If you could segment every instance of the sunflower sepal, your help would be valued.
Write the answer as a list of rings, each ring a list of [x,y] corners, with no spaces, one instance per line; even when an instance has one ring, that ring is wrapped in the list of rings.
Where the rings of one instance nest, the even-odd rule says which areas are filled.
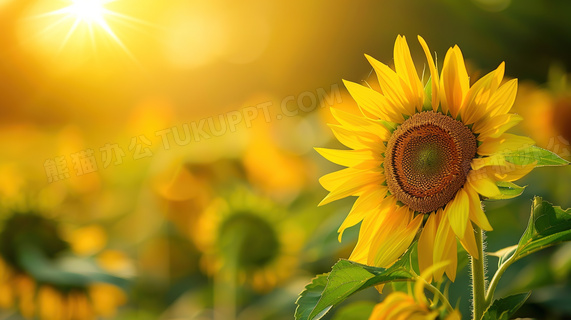
[[[389,268],[382,268],[369,266],[343,259],[339,260],[332,268],[330,273],[317,276],[311,283],[306,286],[304,291],[300,294],[296,302],[297,306],[295,316],[295,320],[314,320],[319,319],[325,315],[330,309],[343,301],[352,294],[367,288],[382,285],[394,281],[414,281],[418,276],[414,270],[411,258],[412,251],[415,251],[413,246],[396,262]]]
[[[523,166],[531,164],[537,162],[535,167],[554,166],[560,166],[569,165],[570,162],[562,158],[554,152],[535,146],[526,146],[526,147],[518,149],[508,153],[505,153],[504,156],[505,160],[515,165],[519,166]]]
[[[432,101],[432,77],[430,76],[426,83],[425,87],[424,88],[424,99],[422,109],[421,111],[431,111],[433,110]]]
[[[527,292],[513,295],[496,300],[487,308],[482,317],[481,320],[506,320],[511,319],[511,317],[525,302],[531,294],[531,292]]]
[[[505,181],[497,181],[496,184],[500,192],[497,196],[486,198],[489,200],[503,200],[515,198],[521,195],[525,191],[526,186],[520,186],[514,183]]]
[[[379,119],[373,121],[380,123],[383,127],[385,127],[391,133],[400,125],[397,123],[385,120]]]

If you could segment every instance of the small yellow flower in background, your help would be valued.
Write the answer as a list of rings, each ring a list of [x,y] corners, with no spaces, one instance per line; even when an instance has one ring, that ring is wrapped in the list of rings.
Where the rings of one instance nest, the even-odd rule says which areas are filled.
[[[427,44],[418,37],[427,58],[431,77],[425,89],[414,64],[405,37],[398,36],[394,48],[395,71],[370,56],[366,56],[376,72],[382,92],[345,80],[345,85],[361,110],[358,114],[331,108],[332,113],[340,125],[329,125],[337,139],[351,150],[316,149],[324,158],[348,168],[322,176],[320,183],[329,192],[320,205],[350,196],[358,197],[349,214],[339,229],[339,241],[345,229],[362,222],[358,242],[349,259],[361,263],[387,268],[404,253],[421,230],[418,247],[420,271],[444,260],[451,261],[444,270],[440,269],[434,272],[435,279],[440,279],[445,271],[451,280],[455,280],[457,265],[456,238],[471,256],[479,258],[475,237],[473,223],[485,230],[493,230],[480,204],[480,197],[495,198],[501,195],[497,182],[517,180],[531,171],[536,165],[516,166],[508,162],[502,154],[533,145],[534,140],[505,132],[523,119],[519,116],[509,113],[517,92],[517,79],[503,83],[504,64],[471,85],[460,49],[456,46],[448,50],[439,75]]]

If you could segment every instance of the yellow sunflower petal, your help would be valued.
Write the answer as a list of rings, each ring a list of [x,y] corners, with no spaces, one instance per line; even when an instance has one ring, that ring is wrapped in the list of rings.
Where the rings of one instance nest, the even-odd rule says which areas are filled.
[[[341,170],[330,173],[323,176],[319,179],[320,184],[327,190],[329,191],[333,190],[341,185],[353,177],[354,175],[362,173],[363,171],[352,168],[346,168]]]
[[[415,113],[415,106],[410,103],[406,99],[407,96],[401,85],[401,81],[396,72],[395,72],[386,65],[380,62],[369,55],[365,55],[369,62],[373,67],[377,75],[383,93],[388,99],[392,106],[402,114],[411,115]]]
[[[467,227],[466,227],[464,236],[460,239],[459,238],[460,242],[466,251],[473,257],[477,259],[479,259],[479,254],[475,239],[474,230],[470,220],[468,220],[467,223]]]
[[[489,174],[493,176],[495,180],[500,181],[504,181],[509,182],[518,180],[533,170],[536,166],[537,161],[533,163],[528,165],[520,166],[522,165],[514,165],[510,163],[507,163],[503,166],[492,166],[487,168]]]
[[[424,96],[424,91],[415,66],[411,56],[409,48],[405,36],[398,36],[395,43],[394,50],[394,57],[396,73],[403,79],[408,86],[411,92],[411,96],[407,99],[416,107],[417,111],[421,111],[423,106]]]
[[[338,189],[353,183],[350,181],[362,179],[363,182],[368,181],[380,179],[379,181],[384,181],[385,179],[381,168],[363,170],[352,168],[346,168],[341,170],[330,173],[323,176],[319,179],[320,184],[327,190],[332,192]]]
[[[376,154],[370,150],[340,150],[321,148],[314,148],[318,153],[328,160],[332,162],[343,166],[350,167],[354,167],[359,165],[365,162],[372,162],[372,166],[379,166],[384,161],[380,154]]]
[[[334,108],[330,108],[330,110],[335,119],[344,126],[349,127],[355,128],[357,130],[371,133],[376,136],[383,140],[387,140],[390,138],[391,134],[383,125],[377,122],[371,121],[364,117],[360,117],[350,113]]]
[[[469,89],[469,79],[462,54],[458,46],[449,49],[445,57],[440,82],[440,94],[441,106],[444,113],[450,111],[451,115],[455,118]]]
[[[369,255],[368,263],[380,267],[388,267],[398,259],[409,247],[416,235],[417,231],[422,223],[423,216],[419,215],[407,225],[403,225],[401,221],[408,220],[413,213],[405,207],[401,207],[406,209],[394,213],[397,218],[389,217],[384,220],[375,238],[371,244],[371,251]],[[409,216],[409,218],[402,219],[403,215]]]
[[[440,217],[439,222],[437,225],[437,231],[435,236],[433,252],[433,264],[436,260],[441,261],[445,250],[445,242],[450,228],[448,218],[445,219],[444,213],[443,209],[439,208],[435,214]]]
[[[450,225],[457,237],[461,239],[464,235],[466,226],[469,219],[469,200],[467,195],[464,189],[460,189],[456,194],[454,199],[447,204],[445,210],[445,216],[447,216],[449,220]]]
[[[359,232],[358,241],[351,254],[349,260],[364,264],[368,263],[367,262],[370,250],[370,245],[374,237],[377,233],[385,217],[394,213],[396,206],[396,200],[394,196],[389,196],[382,201],[380,206],[371,211],[364,219],[361,225]]]
[[[350,94],[361,108],[380,119],[386,120],[398,123],[402,123],[404,120],[402,113],[398,112],[392,106],[385,96],[374,90],[350,81],[342,80]]]
[[[418,241],[418,260],[420,272],[422,273],[429,269],[433,264],[433,250],[435,238],[440,217],[435,213],[434,213],[429,216]],[[431,282],[432,276],[431,274],[427,280],[429,282]]]
[[[434,61],[432,57],[428,46],[424,39],[420,36],[417,37],[422,47],[427,59],[431,75],[431,83],[432,105],[433,111],[437,111],[440,103],[439,98],[439,76]]]
[[[480,79],[468,90],[461,110],[462,120],[464,124],[468,125],[476,122],[486,115],[488,111],[487,109],[489,101],[498,88],[504,74],[505,68],[505,64],[502,62],[497,69],[489,73]]]
[[[381,153],[384,152],[384,146],[383,142],[379,137],[372,134],[368,132],[357,132],[349,130],[341,126],[332,124],[328,124],[337,140],[347,147],[357,150],[362,149],[371,149],[372,151]]]
[[[512,79],[501,86],[495,93],[490,100],[488,105],[488,109],[490,113],[490,116],[494,116],[508,113],[512,106],[515,100],[517,91],[518,84],[517,79]]]
[[[477,192],[485,197],[492,198],[497,196],[501,193],[495,182],[488,174],[485,168],[478,170],[471,170],[468,175],[467,184]]]
[[[519,123],[524,119],[520,116],[516,114],[508,114],[510,115],[506,116],[505,121],[491,132],[490,132],[489,136],[493,138],[497,138],[498,137]]]
[[[467,185],[465,188],[469,198],[470,202],[470,220],[471,220],[484,230],[489,231],[493,229],[488,220],[487,217],[482,208],[481,202],[478,193],[473,189],[471,185]]]
[[[362,191],[368,187],[373,186],[377,186],[385,181],[384,175],[379,172],[369,170],[365,170],[356,175],[352,175],[350,179],[346,180],[339,184],[338,180],[332,183],[326,179],[322,179],[332,174],[326,175],[320,179],[320,182],[324,188],[335,186],[325,198],[320,202],[319,206],[321,206],[331,202],[337,200],[350,196],[357,195],[357,193]],[[335,179],[329,177],[327,179]]]
[[[437,213],[442,216],[440,223],[439,223],[435,238],[433,258],[433,264],[438,264],[444,261],[449,261],[450,264],[447,265],[446,270],[435,270],[433,274],[435,281],[440,281],[444,272],[445,271],[449,278],[453,281],[455,278],[457,265],[456,244],[456,237],[450,226],[449,219],[440,208]]]
[[[482,168],[487,166],[491,166],[504,165],[506,161],[505,160],[505,156],[501,154],[495,154],[493,155],[488,157],[478,158],[473,159],[471,163],[471,168],[474,170],[478,170]]]
[[[373,210],[382,203],[378,199],[383,199],[386,195],[388,188],[383,186],[378,186],[376,189],[370,190],[366,192],[362,195],[358,197],[349,213],[338,230],[339,235],[338,238],[339,242],[341,242],[342,236],[345,230],[346,229],[353,226],[357,224],[361,221]]]
[[[447,250],[446,255],[445,261],[449,261],[449,263],[446,267],[445,271],[448,277],[452,281],[454,281],[457,273],[458,260],[457,255],[457,248],[456,239],[453,232],[450,232],[448,236],[448,243],[449,245]]]
[[[507,153],[519,150],[526,148],[535,144],[534,140],[528,137],[520,136],[508,133],[504,133],[497,138],[491,138],[485,139],[479,147],[477,153],[481,155],[487,156],[498,153]]]
[[[478,140],[483,141],[486,137],[497,138],[506,131],[516,125],[524,119],[516,114],[501,114],[493,117],[489,117],[482,120],[474,124],[473,128],[473,132],[478,133]]]

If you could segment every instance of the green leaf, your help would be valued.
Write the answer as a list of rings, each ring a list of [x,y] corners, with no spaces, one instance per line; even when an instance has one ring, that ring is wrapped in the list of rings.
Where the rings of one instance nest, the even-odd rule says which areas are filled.
[[[112,284],[125,288],[128,284],[128,280],[108,273],[104,270],[98,267],[95,262],[89,259],[72,256],[62,256],[57,259],[49,259],[41,249],[36,245],[28,243],[24,243],[19,245],[17,250],[18,254],[17,259],[23,269],[39,282],[46,283],[63,288],[68,287],[86,287],[89,283],[100,282]],[[65,268],[65,263],[67,259],[68,264],[75,265],[80,263],[86,266],[88,271],[79,270],[70,270],[70,268]]]
[[[497,181],[496,184],[497,185],[499,190],[500,190],[500,195],[496,196],[492,198],[488,198],[491,200],[500,200],[511,199],[516,197],[522,194],[525,188],[511,182]]]
[[[296,302],[297,307],[295,313],[295,319],[308,319],[311,312],[316,306],[327,283],[327,278],[330,273],[322,274],[314,278],[310,284],[308,284],[299,296]]]
[[[547,247],[555,245],[565,241],[571,241],[571,209],[564,210],[559,207],[555,207],[551,204],[545,201],[540,197],[535,197],[533,202],[532,209],[528,225],[518,244],[518,245],[502,249],[492,255],[499,256],[498,269],[492,281],[497,284],[494,280],[499,279],[505,270],[514,262],[532,253]],[[495,285],[490,287],[495,288]]]
[[[543,166],[558,166],[567,165],[571,163],[563,159],[556,154],[550,151],[534,146],[530,146],[510,153],[504,154],[505,160],[516,165],[527,165],[536,162],[536,166],[540,167]]]
[[[541,197],[535,197],[533,203],[531,216],[527,228],[519,242],[516,254],[518,259],[539,250],[562,242],[571,240],[571,209],[564,210],[559,207],[555,207],[548,202],[543,201]]]
[[[364,268],[347,260],[342,260],[335,264],[328,278],[328,281],[319,301],[309,316],[309,319],[318,319],[328,312],[331,307],[347,298],[348,296],[357,291],[370,279],[375,276]]]
[[[320,275],[311,282],[300,295],[296,303],[298,305],[295,316],[295,320],[305,320],[320,319],[324,315],[334,306],[339,304],[352,294],[361,290],[378,285],[393,281],[413,281],[415,274],[412,268],[411,257],[415,251],[414,246],[406,252],[400,260],[387,269],[368,266],[346,260],[341,260],[334,265],[331,272],[327,275]],[[324,276],[328,277],[325,285],[324,281]]]
[[[352,303],[344,307],[335,313],[333,320],[345,320],[364,319],[368,319],[372,312],[375,305],[375,302],[365,301],[357,301],[359,302]]]
[[[510,296],[496,300],[493,303],[485,312],[482,317],[482,320],[509,320],[512,315],[523,305],[528,298],[532,292],[528,292]]]
[[[552,246],[567,241],[571,241],[571,208],[564,210],[558,206],[554,206],[548,202],[543,201],[541,197],[535,197],[533,203],[530,217],[527,228],[519,241],[518,245],[510,247],[500,250],[492,255],[500,257],[498,264],[500,266],[513,257],[512,263],[532,253],[547,247]]]

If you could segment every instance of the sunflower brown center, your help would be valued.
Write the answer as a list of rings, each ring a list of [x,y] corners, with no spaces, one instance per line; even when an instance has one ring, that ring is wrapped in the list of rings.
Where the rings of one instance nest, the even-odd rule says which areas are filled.
[[[385,160],[386,177],[389,190],[400,201],[416,211],[424,213],[432,212],[442,207],[452,200],[456,193],[465,183],[470,164],[476,153],[477,147],[476,139],[469,128],[459,121],[439,113],[430,111],[415,114],[395,130],[388,142]]]

